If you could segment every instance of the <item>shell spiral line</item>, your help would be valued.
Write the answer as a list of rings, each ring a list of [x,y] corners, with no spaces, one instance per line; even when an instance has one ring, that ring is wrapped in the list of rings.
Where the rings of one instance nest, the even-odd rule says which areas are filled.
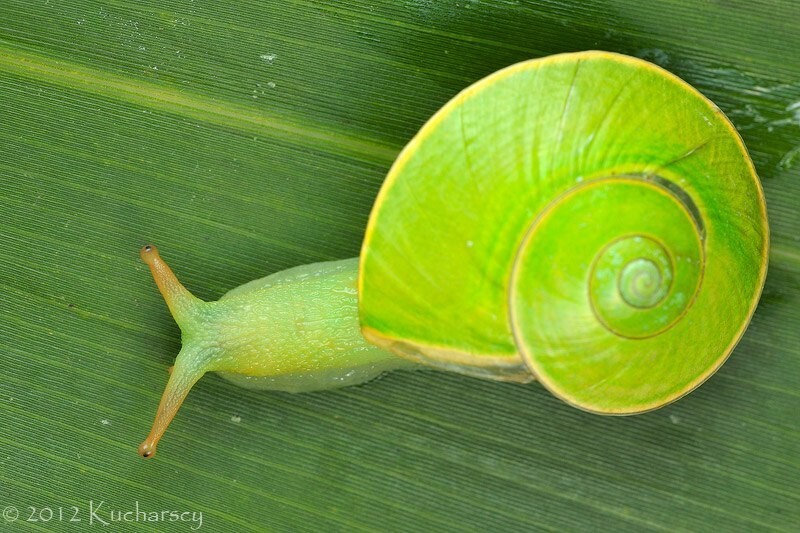
[[[702,281],[704,232],[700,223],[692,218],[691,210],[681,197],[672,193],[663,180],[636,176],[622,176],[585,183],[569,191],[547,206],[528,231],[514,261],[512,288],[532,278],[535,282],[534,289],[549,297],[546,280],[555,273],[550,266],[578,260],[584,269],[588,265],[586,296],[596,320],[609,331],[623,338],[638,339],[658,335],[671,327],[688,310]],[[595,223],[596,211],[591,207],[604,204],[618,205],[616,210]],[[564,241],[571,243],[568,256],[562,258]],[[538,302],[546,308],[550,301]],[[534,302],[527,302],[523,305],[530,308]],[[534,275],[530,268],[541,270]]]
[[[582,409],[605,414],[631,414],[660,407],[688,393],[710,376],[729,356],[750,320],[765,280],[768,233],[763,193],[750,159],[735,129],[717,107],[681,79],[643,60],[602,52],[580,52],[524,62],[499,71],[463,91],[433,117],[403,151],[389,173],[373,209],[362,250],[359,283],[361,326],[367,339],[418,362],[481,377],[524,382],[535,377],[557,396]]]

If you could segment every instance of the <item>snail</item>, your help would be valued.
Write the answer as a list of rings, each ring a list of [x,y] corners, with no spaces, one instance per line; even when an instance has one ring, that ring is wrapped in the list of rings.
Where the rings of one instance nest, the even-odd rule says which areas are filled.
[[[763,190],[740,136],[720,110],[685,81],[647,61],[613,53],[592,51],[556,55],[515,64],[486,77],[462,91],[432,117],[402,151],[391,168],[372,209],[359,258],[299,266],[241,285],[214,302],[202,302],[182,286],[151,244],[140,251],[182,332],[182,343],[149,435],[138,450],[149,458],[191,387],[210,370],[240,386],[296,392],[320,390],[363,383],[394,369],[434,368],[492,380],[526,383],[535,380],[572,406],[598,414],[636,414],[656,409],[689,393],[718,369],[740,339],[753,313],[767,273],[768,230]]]

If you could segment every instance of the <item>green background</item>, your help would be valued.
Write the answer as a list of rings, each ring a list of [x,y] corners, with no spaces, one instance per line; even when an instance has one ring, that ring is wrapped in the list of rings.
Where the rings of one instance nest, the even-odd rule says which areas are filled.
[[[74,505],[86,527],[90,500],[104,512],[135,509],[203,512],[203,529],[463,530],[510,529],[796,530],[800,521],[800,104],[800,4],[787,1],[469,1],[178,1],[2,0],[0,9],[0,508],[15,506],[22,526],[32,510],[54,509],[55,519],[25,524],[43,529],[81,524],[56,523],[59,506],[66,522]],[[641,417],[611,418],[586,414],[564,405],[537,385],[499,384],[435,372],[395,373],[365,386],[301,395],[245,391],[209,375],[196,386],[151,462],[137,457],[136,447],[146,434],[180,340],[178,331],[137,252],[142,243],[154,242],[187,286],[202,298],[215,299],[233,286],[293,265],[357,255],[372,201],[393,158],[425,120],[459,90],[490,72],[523,59],[582,49],[607,49],[650,59],[695,85],[731,118],[751,152],[767,196],[772,242],[767,285],[751,326],[726,365],[699,390],[675,404]],[[191,524],[113,523],[113,530],[158,528],[185,532]]]

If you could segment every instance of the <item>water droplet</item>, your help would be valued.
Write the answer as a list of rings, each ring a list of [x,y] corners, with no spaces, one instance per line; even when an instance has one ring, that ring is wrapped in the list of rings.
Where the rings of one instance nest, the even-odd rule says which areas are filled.
[[[636,56],[643,59],[650,61],[662,67],[667,66],[670,62],[670,57],[664,50],[657,48],[649,48],[645,49],[637,50]]]
[[[781,159],[778,164],[778,168],[785,170],[792,168],[796,159],[800,156],[800,144],[787,152]]]

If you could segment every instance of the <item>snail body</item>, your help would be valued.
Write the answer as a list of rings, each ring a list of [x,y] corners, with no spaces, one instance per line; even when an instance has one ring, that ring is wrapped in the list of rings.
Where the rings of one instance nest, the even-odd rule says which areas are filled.
[[[506,68],[465,89],[432,117],[396,160],[373,207],[359,258],[297,267],[235,288],[217,302],[201,302],[186,291],[150,245],[141,250],[183,334],[183,342],[150,435],[139,451],[149,457],[189,389],[208,370],[241,385],[299,392],[361,383],[389,370],[428,367],[489,379],[524,383],[537,379],[554,394],[581,409],[602,414],[632,414],[655,409],[688,393],[710,376],[730,354],[750,320],[766,276],[768,234],[762,189],[740,137],[718,108],[679,78],[645,61],[606,52],[581,52],[528,61]]]
[[[173,366],[150,434],[138,450],[145,458],[154,455],[158,442],[191,388],[207,372],[216,372],[229,381],[247,388],[295,392],[308,392],[352,385],[368,381],[387,371],[415,367],[414,363],[367,342],[360,333],[358,321],[358,302],[356,289],[358,258],[298,266],[250,282],[231,290],[217,301],[205,302],[193,296],[177,279],[154,245],[141,248],[140,256],[149,267],[182,333],[182,347]]]

